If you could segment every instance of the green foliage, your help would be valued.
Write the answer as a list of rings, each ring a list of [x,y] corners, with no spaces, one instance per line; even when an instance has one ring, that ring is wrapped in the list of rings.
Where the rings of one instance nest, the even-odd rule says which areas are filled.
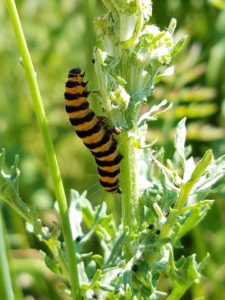
[[[223,8],[222,1],[194,2],[171,0],[159,0],[154,3],[153,18],[151,1],[102,1],[107,11],[106,16],[96,18],[97,46],[94,52],[99,98],[92,94],[93,108],[106,116],[109,126],[120,126],[123,132],[116,138],[123,156],[120,182],[123,195],[116,197],[108,196],[107,206],[101,193],[96,194],[71,191],[69,215],[78,264],[81,291],[84,299],[147,299],[200,299],[204,294],[205,299],[220,300],[224,294],[223,254],[224,250],[224,194],[223,187],[225,166],[224,147],[223,73],[224,59],[223,47],[224,41],[223,10],[219,11],[212,7]],[[54,201],[39,134],[34,122],[24,83],[24,76],[9,29],[8,17],[0,7],[2,30],[1,58],[3,74],[1,90],[1,119],[0,126],[1,142],[7,149],[9,159],[20,153],[20,177],[17,158],[10,174],[4,171],[4,151],[1,155],[0,193],[2,202],[10,205],[14,212],[3,205],[3,212],[7,225],[8,236],[12,247],[28,248],[31,235],[24,232],[19,216],[25,220],[27,233],[31,233],[38,238],[30,246],[41,250],[41,257],[51,272],[51,277],[38,261],[37,272],[30,271],[25,267],[30,261],[31,268],[35,260],[13,258],[20,273],[29,273],[36,282],[28,291],[34,298],[64,299],[64,295],[71,295],[70,265],[60,226],[56,209],[49,211]],[[73,3],[39,3],[35,6],[22,1],[17,4],[21,15],[30,50],[37,68],[39,83],[44,96],[44,102],[65,184],[66,190],[72,186],[81,191],[98,180],[90,178],[90,161],[81,143],[77,143],[68,127],[61,103],[64,78],[69,68],[78,62],[87,73],[91,88],[97,90],[91,62],[92,49],[94,45],[92,27],[93,16],[101,15],[99,2],[86,0]],[[186,139],[195,141],[192,152],[185,144]],[[176,23],[167,19],[172,16],[178,17],[178,31],[174,32]],[[187,31],[189,38],[186,48],[182,47]],[[123,226],[119,222],[120,212],[121,197]],[[56,291],[55,278],[59,282],[60,292]],[[184,119],[177,124],[178,119],[187,116],[187,127]],[[56,220],[51,220],[52,211],[56,216]],[[100,203],[96,207],[92,197]],[[30,20],[38,20],[38,26]],[[50,288],[48,292],[42,281]],[[160,24],[161,29],[152,23]],[[212,253],[210,259],[206,252]],[[162,149],[155,145],[163,145]],[[101,101],[101,108],[97,103]]]
[[[154,87],[154,81],[156,77],[165,72],[167,66],[183,44],[184,38],[175,43],[172,36],[176,26],[176,21],[172,19],[167,30],[161,30],[156,26],[149,23],[152,11],[151,1],[132,1],[132,10],[127,9],[125,12],[122,7],[111,1],[103,1],[104,5],[108,8],[107,14],[102,17],[97,18],[96,22],[97,40],[98,48],[96,48],[94,56],[96,60],[95,67],[99,84],[102,107],[112,124],[120,127],[124,130],[130,129],[136,125],[137,121],[135,117],[141,104],[149,102],[149,98]]]
[[[180,238],[200,222],[205,217],[207,210],[212,206],[213,200],[204,200],[208,194],[222,187],[225,175],[225,161],[224,156],[215,161],[210,151],[195,165],[192,157],[186,158],[185,151],[185,122],[181,121],[178,127],[173,165],[182,167],[182,175],[178,174],[176,167],[170,169],[166,167],[152,154],[152,159],[156,162],[153,166],[143,159],[141,171],[145,170],[145,174],[139,174],[149,180],[146,184],[150,188],[144,188],[140,204],[141,220],[138,230],[131,231],[128,227],[123,228],[115,223],[112,215],[107,215],[105,202],[94,208],[86,197],[86,193],[80,194],[75,191],[71,191],[70,208],[70,223],[73,230],[73,238],[78,246],[78,266],[80,277],[82,293],[86,300],[97,294],[100,299],[129,299],[141,296],[144,299],[162,299],[167,293],[159,289],[159,279],[163,276],[168,276],[173,291],[168,295],[168,299],[179,299],[191,285],[199,279],[202,268],[205,263],[205,258],[201,263],[197,263],[195,255],[179,258],[175,262],[173,246],[178,247]],[[21,199],[18,193],[18,171],[17,164],[12,167],[10,176],[3,171],[4,154],[1,155],[1,199],[10,203],[19,214],[31,225],[34,233],[37,237],[46,243],[48,250],[44,255],[46,265],[55,273],[63,275],[69,281],[67,261],[64,252],[62,243],[58,240],[59,234],[58,229],[51,232],[41,224],[36,212],[29,209]],[[98,237],[101,248],[101,253],[85,252],[85,246],[93,236]],[[131,254],[131,259],[127,260],[124,250],[127,246]],[[68,294],[69,285],[65,289]],[[85,233],[82,228],[86,228]]]
[[[97,294],[100,299],[138,299],[139,295],[145,299],[162,299],[167,294],[159,289],[159,280],[163,275],[169,277],[172,288],[172,292],[168,295],[168,299],[179,299],[191,285],[202,277],[200,273],[205,263],[205,258],[201,263],[197,263],[195,255],[180,258],[175,262],[173,246],[178,247],[180,238],[200,222],[205,216],[214,201],[205,199],[209,193],[222,187],[225,174],[225,161],[223,157],[215,161],[210,151],[195,165],[192,157],[185,158],[185,122],[181,121],[178,127],[173,165],[184,167],[181,176],[178,169],[169,169],[161,164],[156,157],[152,157],[155,163],[151,168],[149,163],[143,160],[141,170],[146,170],[146,174],[139,174],[149,180],[146,184],[149,188],[144,188],[142,199],[140,203],[141,223],[138,230],[131,231],[126,226],[124,230],[113,222],[112,216],[106,215],[106,208],[104,203],[94,209],[86,198],[85,194],[80,195],[73,190],[71,197],[70,219],[79,237],[79,243],[82,249],[87,241],[94,233],[98,236],[103,252],[102,256],[91,253],[83,254],[85,261],[81,263],[82,269],[82,286],[88,300],[92,292]],[[128,247],[132,257],[128,260],[122,249]],[[88,266],[92,266],[95,275],[88,279]],[[89,230],[85,235],[82,231],[82,220]],[[153,185],[154,191],[158,196],[157,198],[153,192]],[[86,275],[84,265],[86,265]]]
[[[63,250],[60,250],[61,244],[58,239],[60,235],[60,229],[56,227],[51,233],[49,228],[43,225],[41,220],[38,216],[37,212],[34,208],[30,208],[21,198],[19,194],[19,175],[20,173],[18,167],[18,157],[16,158],[15,163],[11,168],[10,174],[5,173],[4,169],[5,165],[5,151],[3,150],[0,156],[1,159],[0,164],[0,197],[1,201],[8,203],[27,223],[27,230],[35,234],[40,241],[46,244],[49,252],[45,258],[46,263],[49,268],[55,272],[57,271],[59,273],[66,267],[62,265],[59,269],[60,263],[66,263],[61,261],[60,260],[60,253]],[[54,260],[50,258],[50,256],[54,257]]]

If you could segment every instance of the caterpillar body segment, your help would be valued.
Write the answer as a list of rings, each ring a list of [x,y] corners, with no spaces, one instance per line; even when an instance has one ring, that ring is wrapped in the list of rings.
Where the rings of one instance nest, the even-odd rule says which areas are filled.
[[[100,184],[102,185],[106,192],[116,193],[120,193],[118,185],[118,176],[120,172],[119,164],[122,158],[117,149],[117,144],[111,132],[104,123],[101,117],[97,117],[93,111],[89,107],[89,103],[87,99],[89,93],[86,87],[87,83],[83,81],[84,74],[81,74],[81,68],[70,69],[65,87],[65,92],[64,96],[65,100],[65,109],[68,115],[69,119],[77,134],[83,141],[84,145],[89,149],[95,158],[100,179]]]

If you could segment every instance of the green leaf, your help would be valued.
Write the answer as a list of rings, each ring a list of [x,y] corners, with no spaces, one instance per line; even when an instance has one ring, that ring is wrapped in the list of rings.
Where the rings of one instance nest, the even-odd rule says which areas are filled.
[[[168,212],[169,212],[171,206],[176,202],[178,195],[178,190],[171,181],[167,173],[163,170],[160,176],[160,181],[162,185],[163,191],[161,203],[161,207],[163,211]]]
[[[139,282],[144,286],[150,290],[154,289],[153,288],[152,283],[152,273],[151,273],[149,264],[145,261],[140,261],[138,265],[138,270],[135,275]]]
[[[180,227],[176,236],[176,239],[180,239],[189,231],[200,222],[202,221],[202,220],[206,215],[208,211],[211,207],[214,202],[213,200],[205,200],[195,204],[190,207],[190,210],[184,222]],[[187,207],[185,207],[185,210],[187,210]]]
[[[9,175],[4,172],[5,162],[5,150],[1,150],[3,151],[0,154],[0,200],[7,202],[18,213],[28,222],[32,224],[33,224],[33,220],[30,209],[27,205],[21,198],[19,194],[18,186],[19,182],[19,178],[20,172],[17,166],[18,162],[18,155],[15,159],[15,164],[11,167],[11,171]]]
[[[94,215],[94,211],[92,205],[88,199],[86,199],[86,192],[85,192],[80,195],[77,191],[73,190],[71,190],[71,196],[70,194],[71,203],[74,207],[75,204],[74,211],[75,213],[75,209],[81,212],[82,211],[82,219],[89,228],[91,228],[93,225],[95,217]],[[72,213],[73,208],[70,209],[71,218],[73,218]],[[78,223],[80,222],[80,218],[81,218],[80,214],[78,214],[79,220],[79,222],[76,223]]]
[[[130,285],[128,284],[126,284],[125,294],[124,295],[127,300],[132,299],[132,289]]]
[[[106,262],[105,263],[103,267],[103,269],[105,269],[111,267],[115,265],[117,260],[121,254],[122,252],[123,247],[125,244],[128,238],[130,233],[128,227],[126,227],[125,226],[124,231],[119,237],[115,243],[112,250],[110,255]]]
[[[98,269],[92,279],[90,283],[90,284],[89,288],[93,288],[97,285],[98,287],[99,283],[100,279],[101,281],[102,275],[102,271]]]
[[[158,84],[160,81],[165,80],[168,76],[172,76],[174,73],[174,67],[173,65],[166,68],[166,69],[154,77],[154,85]]]
[[[203,194],[202,196],[206,195],[209,193],[217,192],[219,190],[224,187],[225,166],[225,155],[222,156],[216,160],[213,159],[211,163],[207,168],[207,170],[204,174],[199,182],[195,187],[196,193],[197,191],[200,195]]]
[[[101,255],[95,254],[96,255],[92,255],[92,257],[96,262],[99,266],[102,266],[103,262],[103,257]]]
[[[42,251],[41,252],[44,256],[44,260],[47,267],[53,272],[57,274],[58,274],[62,273],[60,271],[59,264],[53,259],[49,256],[47,255]]]
[[[168,27],[168,29],[167,29],[170,34],[173,35],[174,32],[176,28],[177,24],[177,22],[175,18],[172,18]]]
[[[150,110],[146,113],[145,113],[139,118],[138,123],[138,127],[140,127],[144,125],[146,123],[155,120],[157,120],[157,116],[162,113],[170,109],[171,107],[171,103],[168,104],[167,100],[165,99],[164,99],[157,105],[152,106]]]
[[[173,272],[170,277],[172,281],[173,289],[167,300],[177,300],[181,298],[186,291],[193,283],[198,281],[200,279],[201,275],[199,271],[200,271],[201,265],[196,262],[196,256],[194,253],[193,255],[186,258],[183,257],[177,262],[178,270],[177,272]]]
[[[81,238],[83,235],[82,229],[81,227],[81,223],[83,219],[82,208],[80,204],[80,202],[84,199],[80,199],[82,198],[77,191],[73,190],[71,190],[70,204],[69,209],[69,215],[70,223],[72,234],[73,240],[77,240],[75,239],[79,237]]]
[[[185,154],[185,150],[186,132],[186,128],[185,124],[186,122],[186,118],[184,118],[178,123],[177,128],[175,140],[175,149],[176,149],[179,156],[180,157],[183,168],[185,168],[185,160],[186,162]]]
[[[195,184],[202,175],[212,160],[213,159],[213,155],[212,150],[208,150],[204,155],[203,157],[198,163],[193,173],[192,172],[191,181]]]
[[[172,50],[171,55],[172,58],[179,52],[182,47],[188,36],[187,35],[185,36],[178,41],[174,46]]]

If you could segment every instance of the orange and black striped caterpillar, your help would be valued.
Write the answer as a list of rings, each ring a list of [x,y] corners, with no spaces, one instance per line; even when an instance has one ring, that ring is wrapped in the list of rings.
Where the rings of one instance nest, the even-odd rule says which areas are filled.
[[[74,127],[77,134],[83,141],[85,145],[91,152],[94,156],[96,162],[101,184],[106,192],[116,193],[120,193],[118,185],[118,177],[120,170],[119,164],[122,158],[122,157],[117,150],[117,143],[114,139],[110,131],[102,121],[100,117],[97,117],[93,111],[89,107],[89,103],[87,99],[89,93],[86,87],[87,83],[83,81],[84,74],[81,74],[80,68],[70,69],[68,76],[68,79],[65,86],[65,108],[71,123]]]

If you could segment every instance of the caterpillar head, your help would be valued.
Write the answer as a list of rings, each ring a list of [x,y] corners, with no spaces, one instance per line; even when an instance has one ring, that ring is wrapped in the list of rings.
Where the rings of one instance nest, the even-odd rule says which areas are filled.
[[[75,69],[71,69],[69,72],[70,74],[77,75],[81,74],[81,69],[79,68],[73,68]]]

